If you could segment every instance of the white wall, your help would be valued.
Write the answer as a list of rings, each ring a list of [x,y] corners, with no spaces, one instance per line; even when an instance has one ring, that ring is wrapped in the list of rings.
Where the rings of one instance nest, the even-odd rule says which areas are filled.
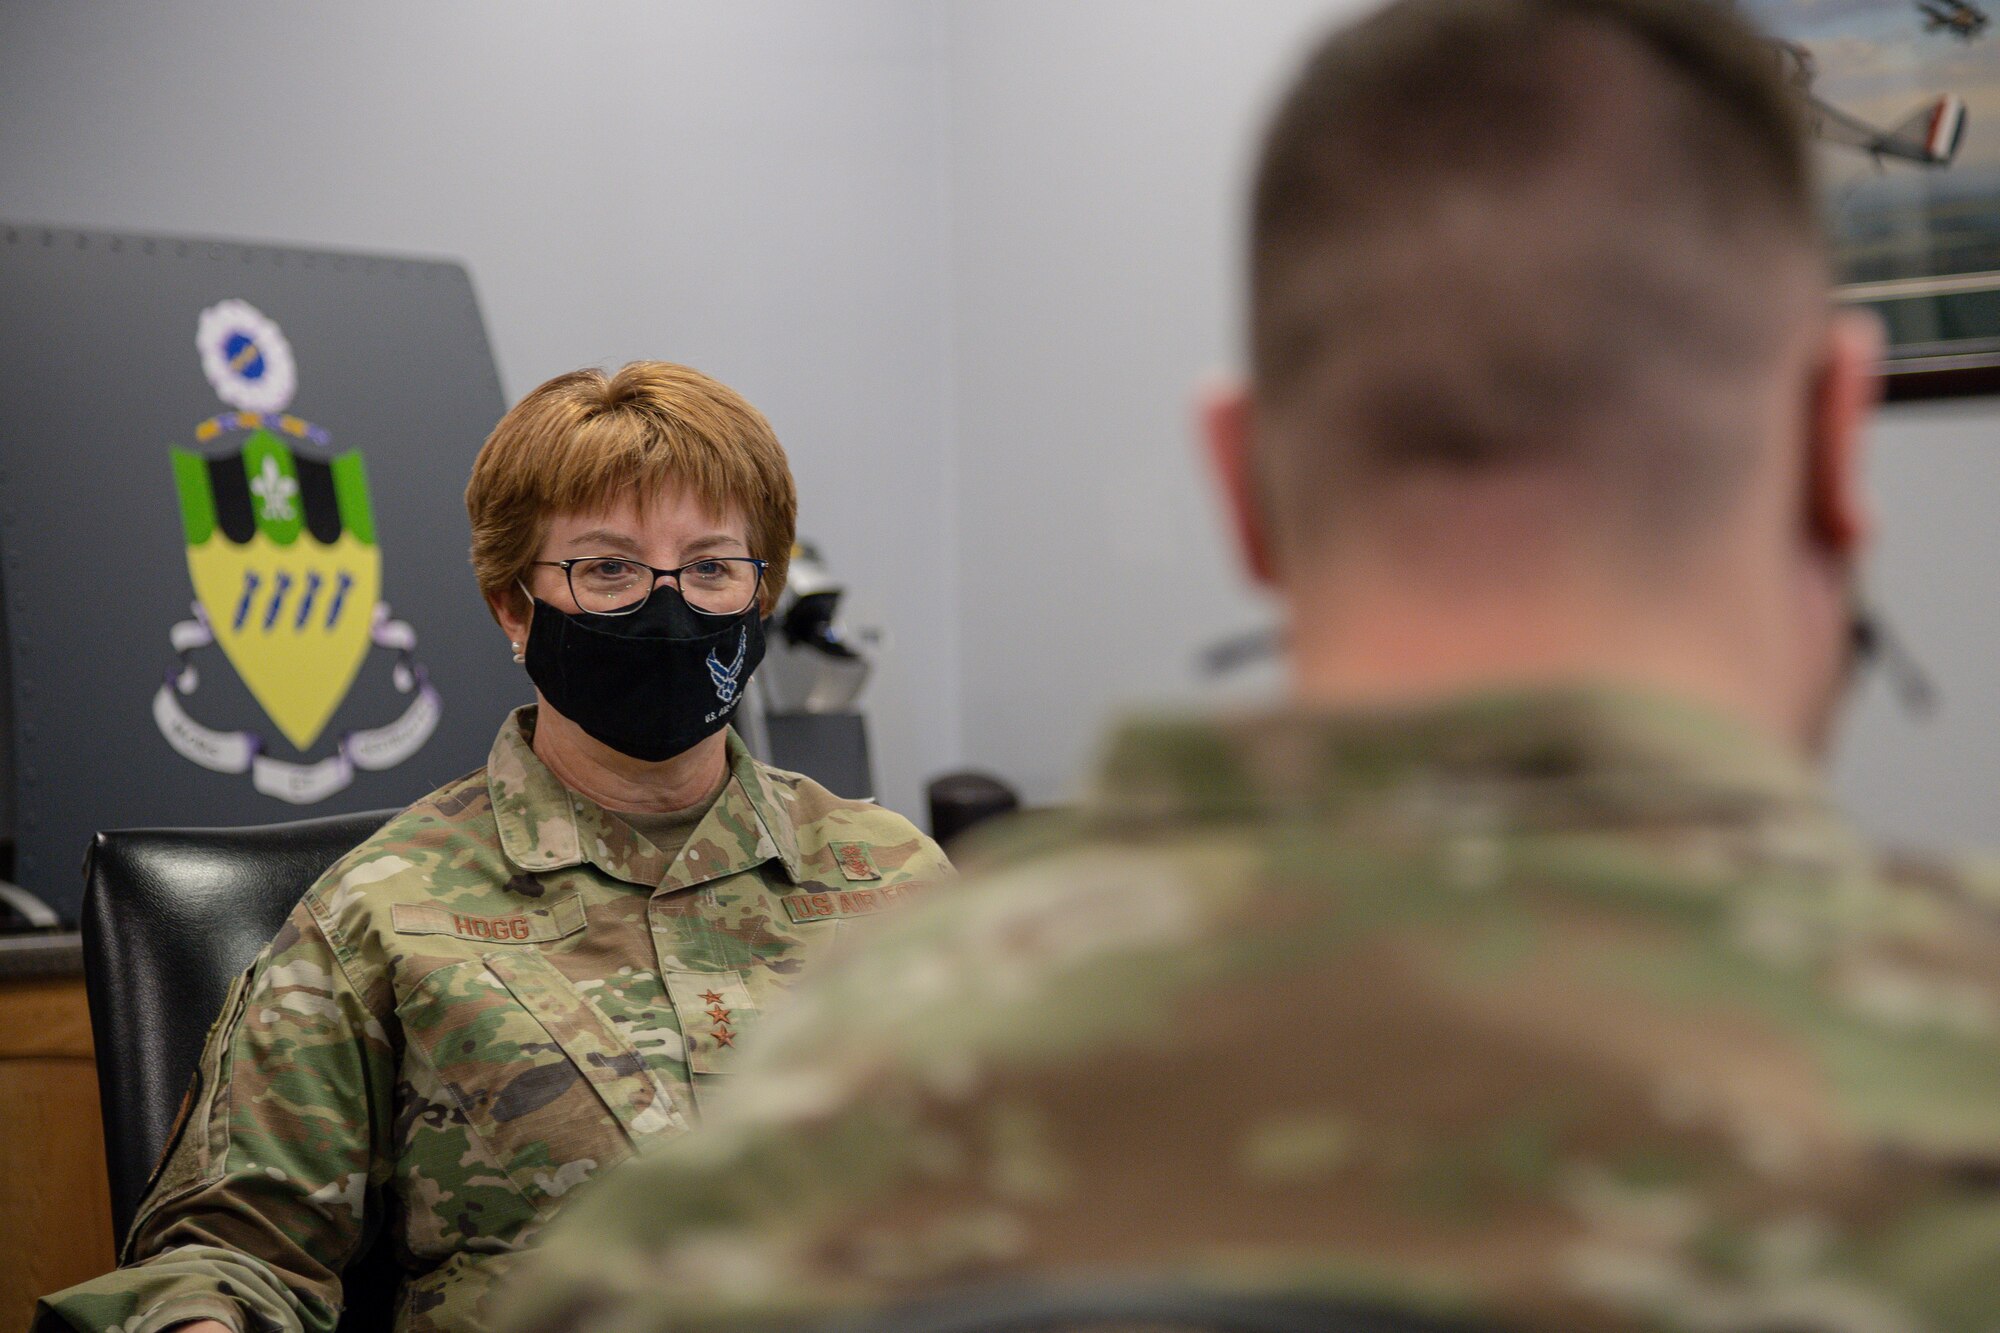
[[[1871,570],[1870,597],[1940,690],[1940,707],[1926,718],[1898,707],[1880,671],[1864,685],[1843,737],[1836,772],[1838,792],[1862,825],[1881,836],[1902,841],[2000,847],[2000,535],[1992,516],[2000,491],[2000,411],[1990,400],[1899,405],[1886,411],[1873,435],[1872,477],[1881,512],[1879,549]]]
[[[958,751],[945,362],[941,84],[936,24],[906,0],[765,0],[746,6],[670,0],[593,0],[587,4],[357,0],[313,7],[225,0],[69,5],[0,3],[0,214],[13,219],[462,257],[473,272],[510,400],[560,370],[650,356],[686,361],[736,386],[769,415],[791,454],[804,500],[801,525],[860,592],[856,613],[887,625],[895,646],[871,693],[883,799],[914,812],[921,780],[949,765]]]
[[[1251,6],[1199,0],[960,0],[951,12],[954,348],[965,754],[1046,801],[1071,791],[1096,745],[1100,718],[1135,699],[1185,699],[1199,692],[1193,658],[1205,642],[1266,623],[1270,616],[1233,569],[1196,455],[1189,417],[1197,382],[1236,363],[1240,202],[1256,125],[1307,35],[1340,11],[1322,0],[1275,0]]]
[[[233,0],[58,7],[0,0],[0,215],[33,220],[464,256],[474,270],[510,395],[572,365],[654,354],[690,361],[735,384],[770,413],[793,456],[806,502],[804,523],[856,588],[859,618],[885,623],[894,644],[871,698],[885,799],[914,812],[922,779],[963,760],[999,771],[1040,801],[1072,791],[1106,715],[1128,700],[1212,696],[1192,667],[1201,645],[1269,617],[1233,570],[1195,458],[1187,406],[1201,376],[1237,362],[1239,206],[1257,119],[1308,34],[1363,0],[1093,0],[773,0],[726,6],[688,0],[278,7]],[[1885,502],[1877,596],[1945,688],[1945,712],[1910,723],[1870,689],[1841,754],[1840,789],[1871,827],[1912,837],[2000,840],[2000,581],[1987,511],[2000,489],[2000,411],[1978,403],[1897,409],[1878,433],[1876,477]]]

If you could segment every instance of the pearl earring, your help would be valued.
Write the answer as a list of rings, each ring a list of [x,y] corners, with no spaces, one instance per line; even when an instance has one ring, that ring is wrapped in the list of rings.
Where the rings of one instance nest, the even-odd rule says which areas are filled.
[[[513,651],[513,655],[512,659],[516,664],[525,663],[525,656],[523,651],[522,644],[518,641],[511,641],[510,645]]]

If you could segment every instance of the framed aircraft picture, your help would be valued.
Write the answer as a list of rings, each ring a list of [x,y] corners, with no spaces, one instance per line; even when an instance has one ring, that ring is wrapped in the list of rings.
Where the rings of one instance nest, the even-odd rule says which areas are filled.
[[[1824,203],[1843,299],[1875,309],[1886,323],[1890,344],[1886,394],[1895,399],[2000,391],[2000,47],[1983,0],[1744,0],[1743,10],[1772,34],[1781,66],[1805,98],[1820,147]]]

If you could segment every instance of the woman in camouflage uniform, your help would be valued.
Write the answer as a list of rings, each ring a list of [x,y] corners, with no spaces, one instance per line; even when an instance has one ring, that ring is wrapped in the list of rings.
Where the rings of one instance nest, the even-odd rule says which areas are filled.
[[[787,460],[763,417],[731,389],[682,366],[635,362],[611,377],[586,369],[544,383],[504,417],[477,459],[467,494],[478,583],[538,694],[503,723],[485,767],[417,802],[334,867],[305,896],[279,935],[235,986],[209,1039],[177,1131],[112,1274],[45,1299],[37,1330],[330,1330],[342,1312],[342,1269],[384,1228],[402,1269],[398,1330],[480,1329],[483,1297],[517,1251],[578,1185],[647,1142],[689,1130],[740,1047],[850,918],[869,915],[934,883],[948,868],[938,848],[901,817],[757,762],[726,725],[762,650],[762,618],[783,586],[796,502]]]

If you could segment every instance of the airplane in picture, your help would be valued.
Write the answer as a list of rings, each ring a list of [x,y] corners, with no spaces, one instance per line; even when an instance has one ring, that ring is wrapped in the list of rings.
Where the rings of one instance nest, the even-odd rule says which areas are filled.
[[[1915,6],[1925,17],[1925,31],[1944,31],[1968,43],[1980,36],[1990,24],[1990,16],[1970,0],[1914,0]]]
[[[1787,79],[1806,97],[1812,131],[1820,139],[1866,152],[1880,164],[1884,158],[1895,158],[1931,167],[1948,167],[1962,144],[1967,124],[1966,101],[1956,94],[1943,94],[1889,129],[1880,128],[1830,104],[1812,93],[1815,65],[1810,51],[1795,43],[1779,41],[1775,44]],[[1970,5],[1961,0],[1927,0],[1932,3]],[[1982,24],[1986,16],[1974,10]]]

